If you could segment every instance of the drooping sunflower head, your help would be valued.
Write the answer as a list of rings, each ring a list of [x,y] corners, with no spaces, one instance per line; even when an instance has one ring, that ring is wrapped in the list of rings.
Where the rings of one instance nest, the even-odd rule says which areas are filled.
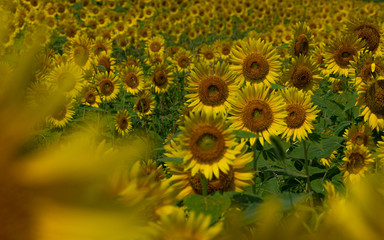
[[[164,38],[160,35],[158,35],[148,40],[146,44],[146,48],[147,48],[150,54],[160,54],[162,55],[164,51],[165,45],[164,45],[165,43]]]
[[[300,22],[295,25],[294,30],[294,36],[290,43],[291,52],[293,57],[300,57],[298,56],[303,55],[305,56],[309,55],[312,50],[313,46],[313,37],[310,29],[305,22]]]
[[[319,87],[319,83],[321,79],[319,67],[313,60],[313,59],[308,56],[301,56],[297,58],[293,58],[292,62],[289,67],[289,68],[284,74],[282,80],[285,85],[289,87],[294,87],[305,92],[312,93]]]
[[[244,88],[244,89],[237,93],[236,101],[233,101],[229,113],[233,115],[233,116],[229,118],[232,123],[233,128],[237,130],[244,130],[260,135],[256,138],[249,138],[251,145],[258,139],[263,146],[265,140],[270,143],[270,135],[277,135],[283,132],[286,126],[285,119],[287,117],[286,106],[284,100],[279,92],[273,91],[270,87],[263,84],[255,84]]]
[[[132,125],[129,113],[125,108],[125,110],[118,112],[115,119],[115,125],[117,132],[123,136],[129,132],[132,128]]]
[[[129,93],[133,94],[137,94],[145,88],[145,81],[143,72],[140,68],[133,65],[132,66],[126,67],[120,73],[123,85],[123,88]]]
[[[207,63],[203,64],[197,64],[190,76],[189,81],[189,85],[186,89],[190,94],[185,95],[188,99],[189,107],[194,107],[196,111],[205,111],[222,114],[226,114],[230,106],[230,102],[237,90],[239,85],[236,75],[231,72],[227,64],[223,63],[218,64],[212,67],[211,67]]]
[[[155,90],[156,93],[162,93],[166,92],[173,83],[174,78],[172,73],[170,67],[164,64],[155,64],[151,69],[151,81],[152,86]]]
[[[345,157],[342,159],[345,164],[339,168],[343,173],[344,180],[347,182],[361,179],[367,172],[371,166],[374,161],[372,158],[372,154],[369,152],[368,148],[362,145],[352,145],[346,147],[345,153]]]
[[[238,73],[247,84],[254,83],[258,83],[265,82],[266,84],[270,84],[275,82],[279,76],[280,68],[281,64],[276,51],[271,44],[265,42],[260,39],[248,38],[250,39],[245,39],[240,42],[239,41],[239,45],[235,45],[229,58],[230,62],[232,63],[231,68],[234,72]]]
[[[282,94],[286,102],[286,110],[288,114],[285,120],[287,125],[284,132],[282,136],[286,138],[288,142],[292,136],[293,141],[297,140],[301,141],[306,139],[309,133],[311,133],[314,127],[312,122],[316,119],[318,111],[320,110],[316,110],[316,106],[313,106],[310,95],[306,94],[302,91],[293,87],[291,88],[287,88]]]
[[[145,92],[140,92],[137,100],[135,103],[134,107],[134,111],[137,112],[138,116],[141,118],[143,118],[145,116],[150,116],[155,107],[155,103],[154,98],[148,91],[143,91]]]
[[[343,137],[347,140],[346,144],[348,145],[346,146],[355,145],[363,145],[366,147],[371,148],[375,145],[374,144],[372,136],[372,132],[370,128],[367,124],[360,123],[357,125],[353,124],[350,128],[346,129],[343,135]]]
[[[325,59],[327,70],[329,74],[335,74],[344,76],[348,77],[351,73],[351,64],[350,64],[353,59],[359,55],[363,48],[363,43],[357,38],[353,36],[347,36],[339,37],[333,40],[330,45],[326,48]]]
[[[200,171],[209,180],[213,179],[213,177],[220,178],[220,171],[226,174],[230,173],[230,165],[233,165],[233,161],[235,157],[234,150],[232,149],[235,145],[235,137],[232,133],[232,128],[227,128],[223,118],[220,116],[217,117],[211,113],[206,114],[205,112],[191,112],[189,117],[185,117],[185,126],[181,127],[183,134],[180,140],[184,153],[184,162],[187,170],[191,170],[191,176],[195,176]]]
[[[365,122],[368,122],[369,127],[378,131],[384,129],[384,80],[377,80],[370,84],[366,84],[362,82],[358,86],[358,97],[356,105],[359,105],[361,113],[360,116],[363,116]]]
[[[71,40],[71,46],[69,54],[69,58],[77,65],[82,68],[86,68],[90,65],[91,53],[91,45],[92,40],[87,37],[86,35],[82,34],[78,34],[76,37]]]
[[[364,44],[368,51],[369,51],[373,54],[377,53],[376,52],[381,50],[382,40],[382,27],[376,23],[373,19],[369,20],[368,19],[362,20],[356,18],[352,20],[347,24],[347,32],[363,40]]]
[[[120,91],[120,85],[118,84],[118,80],[116,76],[112,73],[110,74],[106,72],[104,72],[96,74],[95,79],[98,89],[100,93],[100,97],[101,97],[103,101],[109,102],[115,99]]]

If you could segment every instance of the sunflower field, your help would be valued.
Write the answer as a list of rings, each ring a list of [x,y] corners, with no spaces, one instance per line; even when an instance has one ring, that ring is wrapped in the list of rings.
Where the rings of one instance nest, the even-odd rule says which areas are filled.
[[[384,23],[384,4],[380,1],[334,0],[208,0],[101,0],[0,0],[0,209],[0,240],[149,240],[314,239],[382,240],[384,233]]]

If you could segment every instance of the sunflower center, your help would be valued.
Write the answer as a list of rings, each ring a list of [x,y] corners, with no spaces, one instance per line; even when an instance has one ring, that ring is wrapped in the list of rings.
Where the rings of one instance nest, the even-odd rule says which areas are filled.
[[[206,50],[208,51],[205,51],[203,55],[204,55],[205,58],[209,60],[213,59],[214,55],[212,51],[210,50]]]
[[[162,86],[167,84],[167,76],[166,72],[162,70],[157,70],[159,71],[156,71],[154,75],[153,80],[156,86],[161,87],[162,87]]]
[[[85,95],[85,99],[87,103],[92,105],[92,104],[96,103],[96,96],[92,90],[90,90],[86,92]]]
[[[230,48],[226,46],[223,46],[222,49],[222,54],[225,55],[225,56],[230,54]]]
[[[219,161],[225,153],[225,143],[223,133],[215,127],[209,125],[207,126],[201,126],[194,130],[190,139],[190,149],[193,155],[199,162],[204,163],[211,163]]]
[[[353,61],[353,57],[357,55],[357,50],[355,47],[347,45],[342,45],[340,46],[339,46],[334,55],[335,62],[341,67],[344,68],[348,67],[349,64],[352,59]]]
[[[288,116],[286,118],[286,122],[288,127],[291,128],[299,128],[304,124],[306,117],[306,112],[302,105],[296,104],[292,104],[287,107]]]
[[[263,55],[256,53],[250,53],[245,59],[243,63],[243,73],[246,78],[250,80],[256,80],[257,82],[261,82],[267,75],[269,71],[269,65],[267,60]]]
[[[375,114],[380,115],[384,115],[384,80],[379,80],[370,86],[366,94],[366,99],[367,105],[371,111]]]
[[[294,52],[295,56],[303,55],[307,55],[309,48],[309,41],[308,36],[304,34],[301,34],[297,36],[294,46]]]
[[[233,183],[234,179],[234,172],[232,168],[230,168],[230,170],[227,175],[221,171],[219,172],[219,176],[221,176],[217,179],[214,175],[213,179],[207,181],[207,194],[210,194],[214,192],[218,191],[222,192],[229,191],[232,183]],[[201,182],[198,174],[197,173],[194,177],[190,176],[189,179],[191,186],[195,192],[201,195],[203,194],[202,184]]]
[[[150,48],[152,52],[159,52],[161,48],[161,44],[159,42],[155,41],[150,44]]]
[[[362,132],[358,132],[354,133],[351,137],[351,141],[353,144],[360,145],[366,145],[367,143],[367,139],[368,141],[366,134],[365,134]]]
[[[378,48],[380,41],[380,33],[377,27],[371,24],[362,24],[354,29],[354,33],[360,38],[365,41],[369,51],[374,51]]]
[[[348,161],[346,168],[347,166],[348,171],[354,174],[355,174],[359,173],[361,169],[365,166],[364,156],[359,153],[352,153],[349,157],[349,163]]]
[[[75,47],[73,51],[73,58],[75,63],[79,66],[83,67],[87,62],[89,58],[89,52],[86,46],[79,45]]]
[[[179,57],[177,62],[179,67],[184,68],[188,67],[190,65],[190,61],[188,57],[183,55],[184,56],[181,56]]]
[[[58,81],[58,86],[61,90],[65,91],[69,91],[73,89],[75,89],[74,88],[76,84],[75,76],[73,74],[66,72],[60,73],[57,79]]]
[[[100,86],[100,89],[101,93],[108,96],[112,94],[114,90],[114,87],[115,89],[113,82],[108,79],[106,79],[101,82],[99,88]]]
[[[313,78],[311,68],[310,70],[307,66],[301,65],[297,65],[299,66],[296,66],[291,77],[292,82],[293,86],[299,89],[305,89],[310,84],[311,84]]]
[[[135,73],[129,73],[127,74],[126,74],[123,81],[126,85],[127,86],[130,88],[134,89],[138,87],[139,83],[137,76]]]
[[[104,66],[104,67],[109,74],[111,70],[111,63],[108,57],[102,56],[98,61],[98,65],[100,65]],[[98,71],[102,72],[101,70]]]
[[[121,116],[118,120],[118,125],[121,130],[123,130],[127,129],[128,125],[128,121],[126,117],[125,116]]]
[[[199,91],[199,95],[200,99],[204,105],[215,106],[222,105],[227,99],[229,95],[229,91],[228,87],[226,83],[221,77],[215,76],[210,76],[206,78],[201,80],[198,91]]]
[[[248,102],[248,103],[245,108],[242,118],[245,127],[247,128],[253,132],[260,132],[265,130],[269,128],[273,121],[273,116],[272,111],[268,103],[265,102],[260,100],[255,100]]]
[[[67,112],[67,108],[65,104],[61,105],[60,105],[52,115],[53,118],[59,121],[63,120],[65,117]]]
[[[144,113],[148,112],[150,108],[150,104],[148,100],[146,98],[143,98],[139,99],[139,100],[136,105],[136,108],[139,112]]]

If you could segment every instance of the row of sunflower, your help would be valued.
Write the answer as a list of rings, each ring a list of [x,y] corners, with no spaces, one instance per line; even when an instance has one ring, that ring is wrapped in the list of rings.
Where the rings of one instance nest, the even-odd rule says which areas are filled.
[[[262,3],[243,1],[186,2],[182,1],[56,1],[20,0],[1,3],[4,26],[0,26],[2,87],[0,91],[2,102],[11,104],[1,108],[1,149],[4,154],[0,167],[4,186],[0,191],[0,208],[13,210],[0,212],[1,219],[9,219],[0,232],[0,239],[123,239],[195,239],[312,238],[380,239],[382,235],[382,179],[384,144],[381,134],[384,127],[383,112],[383,52],[380,4],[351,1],[266,1]],[[266,200],[273,195],[283,199],[283,205],[275,200]],[[356,12],[368,18],[355,18]],[[21,124],[29,115],[30,123]],[[20,198],[25,199],[26,204],[20,204]]]

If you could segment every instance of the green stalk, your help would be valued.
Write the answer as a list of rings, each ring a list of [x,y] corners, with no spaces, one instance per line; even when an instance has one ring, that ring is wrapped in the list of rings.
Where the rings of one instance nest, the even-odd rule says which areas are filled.
[[[305,159],[304,166],[307,177],[307,190],[308,192],[312,192],[310,180],[309,170],[308,167],[309,163],[308,154],[308,149],[306,145],[306,141],[304,140],[303,139],[304,155],[304,161]]]
[[[262,150],[257,153],[257,149],[256,145],[257,147],[256,141],[252,147],[252,150],[254,155],[253,166],[253,171],[256,173],[257,173],[257,161],[259,157],[262,152]],[[253,183],[252,190],[253,194],[256,194],[256,174],[255,174],[254,179],[253,179],[254,181],[254,185]]]
[[[208,183],[206,178],[203,174],[199,173],[198,175],[200,180],[202,184],[202,190],[203,196],[207,196],[207,185]]]

